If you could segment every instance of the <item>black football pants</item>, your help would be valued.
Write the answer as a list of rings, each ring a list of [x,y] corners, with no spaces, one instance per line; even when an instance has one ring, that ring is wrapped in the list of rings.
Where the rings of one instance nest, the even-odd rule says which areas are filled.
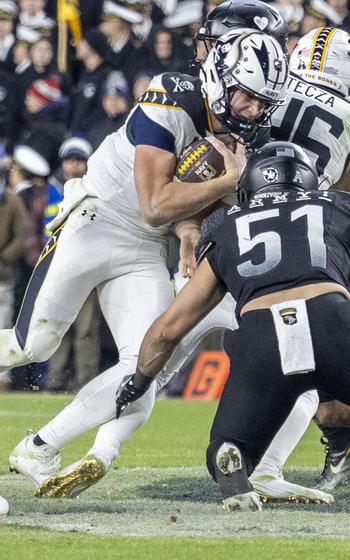
[[[223,391],[210,433],[210,444],[207,454],[208,471],[213,474],[212,461],[216,451],[224,441],[236,444],[245,456],[249,474],[259,462],[271,441],[290,413],[299,395],[311,389],[318,389],[350,405],[350,302],[340,294],[327,294],[306,301],[316,364],[316,369],[314,373],[286,375],[282,372],[277,339],[271,311],[267,309],[248,312],[243,316],[238,330],[228,334],[225,344],[231,363],[231,371]]]

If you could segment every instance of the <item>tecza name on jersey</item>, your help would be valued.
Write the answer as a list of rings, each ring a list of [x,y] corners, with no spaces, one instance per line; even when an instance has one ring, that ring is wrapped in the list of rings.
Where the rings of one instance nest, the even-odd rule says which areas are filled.
[[[335,96],[325,91],[321,91],[318,87],[299,80],[291,76],[290,75],[289,81],[288,88],[292,88],[293,91],[298,94],[303,95],[309,98],[312,98],[332,107],[334,106]]]

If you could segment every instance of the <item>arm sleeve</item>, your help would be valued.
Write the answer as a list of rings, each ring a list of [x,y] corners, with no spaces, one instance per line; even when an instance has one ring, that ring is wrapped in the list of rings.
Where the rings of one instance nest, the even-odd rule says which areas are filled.
[[[153,120],[138,106],[130,119],[129,124],[129,136],[135,146],[140,144],[147,145],[163,149],[172,153],[174,153],[175,147],[175,138],[171,131]]]
[[[134,145],[143,143],[162,148],[172,152],[177,157],[198,135],[193,121],[189,115],[165,89],[162,80],[162,75],[158,75],[152,80],[147,90],[139,100],[137,106],[129,119],[127,126],[127,133],[130,140]]]
[[[204,256],[209,264],[216,278],[218,283],[223,291],[227,293],[228,289],[219,272],[218,261],[218,249],[217,245],[213,243],[208,249],[205,255]]]

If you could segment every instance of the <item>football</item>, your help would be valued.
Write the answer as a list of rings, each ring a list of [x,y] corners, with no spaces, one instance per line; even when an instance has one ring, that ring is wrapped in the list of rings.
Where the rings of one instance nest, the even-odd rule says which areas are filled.
[[[203,182],[220,176],[225,170],[224,159],[220,152],[214,147],[208,138],[202,138],[195,141],[185,148],[179,156],[175,172],[176,178],[183,182]]]

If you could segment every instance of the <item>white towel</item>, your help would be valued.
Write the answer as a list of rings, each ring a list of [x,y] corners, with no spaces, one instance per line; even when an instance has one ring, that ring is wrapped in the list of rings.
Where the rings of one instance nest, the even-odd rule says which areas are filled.
[[[315,364],[314,353],[309,323],[305,300],[299,300],[287,301],[272,305],[271,310],[273,317],[278,341],[282,370],[285,375],[300,374],[309,372],[315,370]]]

